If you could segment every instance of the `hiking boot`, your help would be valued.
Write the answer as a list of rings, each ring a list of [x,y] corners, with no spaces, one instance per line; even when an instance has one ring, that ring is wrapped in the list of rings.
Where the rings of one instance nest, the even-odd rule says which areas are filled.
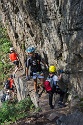
[[[61,101],[59,101],[58,104],[62,105],[64,103]]]
[[[57,105],[61,108],[66,107],[66,105],[62,104],[61,106],[61,104]]]
[[[60,106],[61,108],[66,106],[63,102],[59,101],[58,104],[59,108]]]
[[[51,107],[49,108],[54,109],[54,106],[52,105],[49,106]]]

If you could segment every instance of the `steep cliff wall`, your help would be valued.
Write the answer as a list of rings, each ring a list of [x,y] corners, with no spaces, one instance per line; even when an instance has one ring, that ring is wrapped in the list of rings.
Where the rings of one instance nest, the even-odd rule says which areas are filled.
[[[72,88],[72,91],[73,95],[77,93],[81,96],[83,96],[83,84],[82,86],[83,80],[83,30],[83,1],[81,0],[12,0],[1,0],[1,6],[3,21],[4,24],[7,29],[10,39],[18,52],[19,53],[22,64],[24,67],[25,50],[29,45],[33,45],[37,47],[37,52],[38,50],[47,61],[48,59],[48,63],[57,65],[57,68],[63,66],[63,68],[72,71],[72,74],[69,74],[68,77],[69,80]]]

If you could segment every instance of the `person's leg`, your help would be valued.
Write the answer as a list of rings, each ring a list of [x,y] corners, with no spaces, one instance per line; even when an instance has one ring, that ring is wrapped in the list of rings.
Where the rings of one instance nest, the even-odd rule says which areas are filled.
[[[15,65],[16,65],[15,69],[15,73],[18,71],[19,67],[19,61],[15,61]]]
[[[52,108],[53,110],[54,107],[52,103],[53,97],[53,93],[51,92],[49,92],[49,102],[50,108]]]
[[[37,85],[37,79],[38,78],[34,79],[34,87],[35,95],[39,98],[38,90]]]
[[[40,86],[44,87],[44,78],[39,79],[40,81]]]
[[[33,71],[33,76],[32,76],[34,84],[34,90],[37,94],[37,73],[34,73]]]
[[[18,60],[13,62],[15,66],[14,75],[14,77],[19,68],[19,61]]]
[[[64,96],[65,95],[64,91],[61,90],[60,93],[60,97],[59,101],[63,102]]]
[[[39,96],[41,97],[42,94],[45,90],[44,83],[44,79],[42,78],[38,80],[40,80],[40,84],[36,87],[39,88]]]
[[[14,74],[16,74],[16,72],[17,72],[19,68],[16,66],[15,69]]]
[[[64,95],[65,95],[64,91],[63,91],[59,88],[58,87],[58,92],[57,92],[60,96],[58,104],[62,104],[61,105],[63,104]]]
[[[12,90],[10,88],[9,92],[10,100],[12,100]]]
[[[34,81],[34,90],[37,94],[37,78],[32,80]]]
[[[44,75],[42,71],[39,75],[38,73],[38,78],[40,81],[40,86],[44,87]]]

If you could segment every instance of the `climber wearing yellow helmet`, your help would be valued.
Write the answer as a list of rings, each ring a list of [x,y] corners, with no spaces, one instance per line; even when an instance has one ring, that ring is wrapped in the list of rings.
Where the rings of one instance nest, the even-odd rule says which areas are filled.
[[[53,65],[52,64],[49,68],[49,75],[46,80],[44,84],[45,86],[45,88],[46,90],[49,95],[49,104],[51,109],[55,108],[54,107],[52,103],[53,98],[53,94],[56,93],[60,94],[59,102],[58,103],[59,105],[63,105],[64,92],[59,88],[58,84],[57,84],[60,79],[61,79],[62,75],[61,73],[58,77],[56,74],[56,67]],[[50,86],[49,84],[50,82]]]

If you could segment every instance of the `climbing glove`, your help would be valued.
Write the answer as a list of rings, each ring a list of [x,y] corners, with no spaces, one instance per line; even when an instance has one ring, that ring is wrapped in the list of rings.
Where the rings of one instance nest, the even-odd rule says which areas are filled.
[[[63,73],[65,72],[61,69],[60,68],[59,73]]]

